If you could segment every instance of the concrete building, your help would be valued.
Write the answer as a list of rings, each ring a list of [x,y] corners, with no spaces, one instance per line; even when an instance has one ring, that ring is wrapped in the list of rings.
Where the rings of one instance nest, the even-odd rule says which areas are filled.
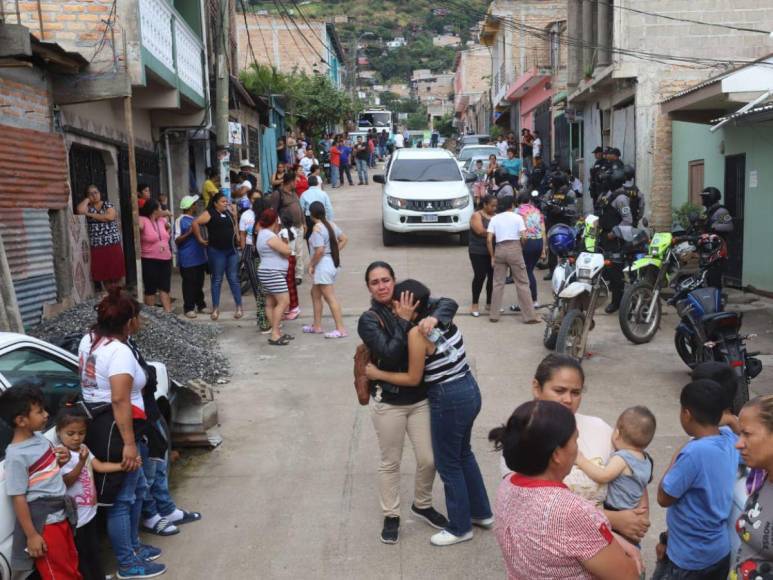
[[[395,37],[394,39],[386,42],[387,49],[392,50],[405,46],[407,43],[404,37]]]
[[[773,270],[768,252],[773,211],[773,197],[769,194],[773,179],[773,143],[768,137],[773,132],[773,57],[767,57],[760,62],[737,68],[697,84],[666,99],[661,105],[661,111],[671,119],[671,177],[672,203],[675,210],[687,202],[700,206],[700,192],[707,186],[717,187],[723,194],[723,203],[733,215],[734,231],[728,238],[728,261],[724,281],[730,285],[773,293]]]
[[[568,132],[560,107],[554,106],[553,98],[566,89],[566,63],[567,47],[560,37],[566,33],[566,2],[526,0],[495,0],[490,6],[480,30],[480,42],[491,49],[492,56],[491,75],[491,103],[494,110],[494,122],[504,129],[518,133],[523,127],[540,131],[543,147],[543,158],[552,159],[556,140],[564,140]]]
[[[455,47],[461,45],[461,39],[459,36],[452,34],[435,35],[432,40],[433,46],[446,47]]]
[[[95,183],[119,212],[127,270],[127,283],[132,284],[136,278],[131,200],[135,193],[130,186],[129,147],[133,136],[138,181],[149,184],[154,195],[166,191],[172,208],[204,171],[208,146],[208,134],[197,140],[198,133],[209,125],[205,11],[201,0],[73,0],[67,3],[19,4],[19,16],[7,9],[3,31],[16,30],[19,40],[26,35],[29,41],[8,56],[23,61],[32,61],[32,69],[41,73],[37,78],[3,67],[0,73],[11,106],[0,108],[0,123],[8,136],[16,129],[40,132],[40,142],[54,148],[45,155],[13,147],[13,155],[33,174],[52,176],[41,179],[52,195],[26,211],[49,211],[53,228],[48,231],[41,216],[30,218],[30,228],[17,233],[26,244],[25,262],[13,275],[20,303],[29,298],[31,305],[22,309],[25,324],[35,324],[47,303],[82,300],[93,293],[85,218],[73,215],[73,207],[81,200],[88,185]],[[39,280],[33,285],[38,295],[28,294],[21,271],[50,274],[51,268],[40,265],[41,254],[33,250],[40,239],[56,240],[57,253],[47,253],[54,266],[56,291],[52,297],[49,282]],[[66,202],[52,196],[61,172],[65,177]],[[59,159],[54,142],[63,143],[63,159]]]
[[[572,164],[577,166],[586,184],[593,149],[601,144],[621,148],[624,161],[636,165],[638,187],[648,196],[647,210],[653,223],[660,227],[670,224],[672,203],[671,147],[672,135],[671,118],[659,107],[662,100],[739,62],[748,62],[771,52],[771,43],[767,35],[727,28],[733,26],[773,30],[773,4],[762,0],[738,0],[732,3],[718,3],[713,0],[666,0],[637,2],[635,11],[622,9],[604,0],[568,0],[567,10],[569,49],[568,82],[571,88],[567,108],[582,136],[578,153],[571,155]],[[713,26],[696,23],[695,20],[718,24]]]
[[[327,74],[336,88],[342,88],[344,84],[345,68],[344,52],[336,31],[334,23],[317,20],[309,20],[308,25],[304,19],[296,18],[293,24],[277,15],[259,15],[248,11],[246,15],[247,25],[244,25],[243,15],[239,14],[240,22],[237,27],[238,31],[239,70],[246,70],[253,63],[250,41],[255,54],[255,58],[259,64],[271,66],[283,72],[300,71],[309,75],[318,74]]]
[[[454,110],[457,128],[462,132],[470,130],[476,133],[488,131],[488,127],[479,127],[477,111],[481,104],[481,100],[488,100],[488,92],[491,86],[491,55],[488,48],[484,46],[471,46],[464,50],[457,52],[454,69],[455,73],[454,84]]]

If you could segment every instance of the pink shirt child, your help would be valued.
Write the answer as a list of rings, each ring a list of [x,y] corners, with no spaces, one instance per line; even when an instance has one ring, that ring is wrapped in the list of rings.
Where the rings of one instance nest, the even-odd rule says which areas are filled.
[[[170,234],[166,226],[167,222],[166,218],[161,217],[154,221],[149,218],[144,216],[140,216],[141,234],[141,257],[144,258],[160,260],[171,260],[170,238]]]

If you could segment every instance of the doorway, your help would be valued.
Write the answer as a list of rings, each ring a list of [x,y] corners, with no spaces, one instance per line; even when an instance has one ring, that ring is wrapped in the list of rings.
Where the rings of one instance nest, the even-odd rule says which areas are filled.
[[[727,236],[728,254],[728,262],[724,278],[725,282],[731,286],[742,287],[743,259],[744,205],[745,199],[745,154],[725,156],[725,165],[724,203],[733,218],[733,232]]]

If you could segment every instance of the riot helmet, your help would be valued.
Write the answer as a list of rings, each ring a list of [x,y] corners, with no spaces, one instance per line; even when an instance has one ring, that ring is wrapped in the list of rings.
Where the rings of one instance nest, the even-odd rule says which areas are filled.
[[[635,177],[635,169],[632,165],[628,164],[626,164],[623,168],[623,170],[626,181],[633,180]]]
[[[708,208],[715,204],[719,202],[721,198],[721,193],[716,187],[710,186],[704,189],[701,193],[701,197],[703,205]]]

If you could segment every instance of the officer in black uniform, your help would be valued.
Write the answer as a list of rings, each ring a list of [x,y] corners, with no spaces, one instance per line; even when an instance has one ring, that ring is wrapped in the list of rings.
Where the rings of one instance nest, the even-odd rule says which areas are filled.
[[[621,151],[617,148],[611,147],[607,147],[605,150],[607,163],[609,168],[614,169],[623,169],[624,165],[621,159]]]
[[[632,226],[631,210],[628,195],[623,187],[625,176],[622,167],[607,170],[603,184],[607,192],[599,201],[600,217],[599,215],[600,243],[601,249],[605,252],[621,252],[623,241],[618,239],[613,232],[615,226]],[[611,265],[606,268],[606,277],[612,294],[610,304],[604,309],[607,314],[615,313],[619,308],[624,290],[623,264],[613,261]]]
[[[635,184],[635,168],[629,164],[625,164],[623,169],[625,180],[623,186],[629,199],[629,204],[631,209],[632,225],[638,227],[640,219],[644,216],[645,206],[645,200],[644,195]]]
[[[601,182],[602,182],[602,175],[608,166],[606,159],[604,157],[604,150],[601,146],[597,146],[593,151],[595,161],[593,165],[590,169],[590,178],[589,191],[595,208],[595,206],[599,197],[603,194]]]
[[[556,167],[554,171],[548,175],[549,189],[542,197],[541,210],[545,218],[545,227],[547,232],[555,225],[561,223],[571,226],[575,225],[578,215],[575,192],[570,188],[565,173]],[[553,270],[557,264],[557,256],[551,252],[548,252],[548,263],[549,269],[544,279],[547,280],[551,279]]]
[[[732,216],[727,208],[720,203],[721,197],[721,193],[716,187],[708,186],[701,193],[702,204],[705,208],[705,219],[704,232],[717,234],[723,238],[726,245],[728,236],[734,231],[734,226]],[[711,287],[722,289],[722,277],[726,260],[727,259],[723,258],[715,261],[709,268],[707,275],[707,284]]]

